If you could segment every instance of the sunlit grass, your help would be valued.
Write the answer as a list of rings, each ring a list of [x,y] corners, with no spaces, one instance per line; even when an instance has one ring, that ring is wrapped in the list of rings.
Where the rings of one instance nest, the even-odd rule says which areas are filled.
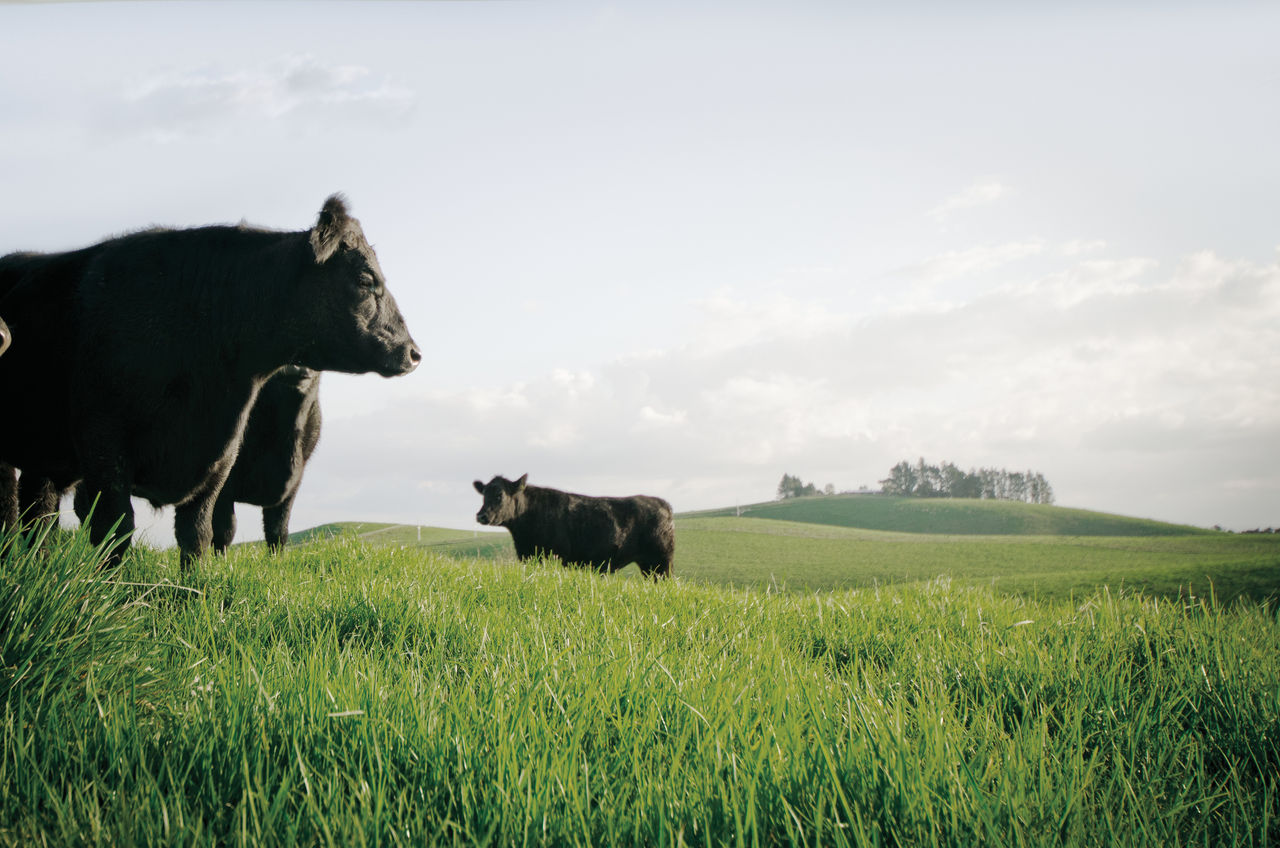
[[[26,674],[0,701],[0,843],[31,843],[585,844],[1256,844],[1280,838],[1280,638],[1276,619],[1259,608],[1151,601],[1102,592],[1067,603],[1030,602],[940,580],[898,589],[785,594],[599,577],[551,564],[458,560],[338,539],[269,557],[253,546],[207,562],[184,580],[173,554],[139,550],[114,574],[100,575],[80,536],[65,536],[45,555],[9,549],[0,586],[5,599],[77,585],[90,602],[48,608],[48,621],[19,640],[29,656],[80,643],[104,645]]]

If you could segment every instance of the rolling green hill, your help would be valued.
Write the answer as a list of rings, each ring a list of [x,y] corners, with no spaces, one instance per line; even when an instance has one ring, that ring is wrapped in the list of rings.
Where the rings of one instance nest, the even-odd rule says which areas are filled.
[[[507,531],[488,531],[464,530],[414,525],[368,522],[338,522],[323,525],[290,534],[290,544],[299,544],[327,540],[339,536],[350,535],[364,542],[377,545],[430,548],[455,556],[496,557],[507,551],[514,555]]]
[[[946,578],[960,584],[989,586],[1004,594],[1056,598],[1086,595],[1105,585],[1115,592],[1132,591],[1163,597],[1211,594],[1223,603],[1242,598],[1265,602],[1280,597],[1280,536],[1235,535],[1079,510],[990,501],[923,501],[872,496],[839,496],[753,505],[737,518],[733,509],[678,515],[675,572],[682,580],[706,584],[808,592],[908,584]],[[370,545],[421,548],[456,558],[514,560],[514,550],[507,532],[350,522],[321,526],[292,535],[296,544],[348,535]],[[849,526],[857,522],[893,526],[894,530]],[[953,528],[963,525],[964,531],[925,532],[923,528]],[[620,574],[638,578],[638,570],[632,565]]]
[[[845,589],[920,582],[942,577],[964,585],[989,585],[1001,593],[1056,598],[1089,594],[1102,586],[1160,596],[1213,595],[1224,603],[1243,597],[1259,601],[1280,597],[1280,537],[1272,535],[1191,534],[1183,536],[950,535],[888,532],[758,518],[700,517],[677,519],[676,574],[697,582],[806,591]]]
[[[1206,529],[1078,509],[997,500],[908,498],[877,495],[836,495],[798,498],[685,514],[689,517],[744,516],[897,532],[959,535],[1165,536],[1214,533]]]

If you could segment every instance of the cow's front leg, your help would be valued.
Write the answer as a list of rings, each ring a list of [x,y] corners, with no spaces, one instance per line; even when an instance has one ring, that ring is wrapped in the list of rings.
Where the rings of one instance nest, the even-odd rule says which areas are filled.
[[[280,504],[263,508],[263,517],[264,533],[269,550],[273,552],[279,552],[288,542],[290,514],[295,495],[289,495]]]
[[[213,537],[213,513],[216,502],[216,496],[202,494],[177,507],[175,517],[175,535],[180,551],[180,565],[184,572],[190,571],[195,561],[200,558],[211,545]]]
[[[87,477],[80,485],[89,503],[96,502],[89,520],[90,542],[96,546],[111,541],[107,564],[112,566],[117,565],[130,546],[132,534],[135,528],[133,508],[130,497],[132,489],[131,480],[117,478],[106,482],[99,478]]]
[[[229,476],[234,459],[234,451],[229,457],[225,457],[213,467],[203,486],[186,501],[175,508],[175,536],[179,546],[181,567],[185,572],[191,568],[195,560],[199,559],[210,546],[213,539],[213,515],[218,499]]]
[[[215,553],[225,554],[235,537],[237,524],[234,506],[234,500],[225,489],[216,499],[212,514],[212,542]]]

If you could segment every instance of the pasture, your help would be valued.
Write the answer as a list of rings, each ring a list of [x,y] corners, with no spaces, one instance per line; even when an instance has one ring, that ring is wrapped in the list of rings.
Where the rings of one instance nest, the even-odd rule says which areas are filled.
[[[1280,597],[1280,536],[1226,533],[1076,509],[995,501],[928,500],[874,496],[837,496],[799,499],[748,506],[737,517],[735,508],[677,515],[676,573],[686,582],[765,590],[812,592],[919,583],[943,577],[958,585],[990,587],[998,594],[1069,600],[1107,588],[1114,593],[1135,592],[1162,597],[1205,596],[1225,604],[1240,599],[1269,604]],[[296,542],[322,534],[350,533],[370,545],[412,546],[457,557],[514,558],[514,550],[506,532],[451,530],[400,525],[347,523],[295,534]],[[639,576],[633,566],[622,574]]]
[[[0,589],[0,844],[920,845],[1263,844],[1280,840],[1280,623],[1263,605],[1143,597],[1124,590],[1014,596],[987,580],[931,575],[930,556],[954,543],[813,524],[731,519],[690,518],[678,529],[676,580],[660,584],[563,570],[558,564],[445,554],[447,546],[497,542],[482,534],[380,545],[347,531],[267,557],[261,545],[237,546],[183,578],[175,551],[134,550],[118,572],[104,572],[83,534],[56,534],[47,553],[33,552],[26,539],[7,539]],[[770,539],[919,552],[912,579],[821,592],[731,586],[711,578],[717,566],[699,547],[733,546],[748,555]],[[1230,545],[1206,554],[1201,538],[1175,537],[1187,556],[1233,557]],[[982,537],[974,550],[990,551],[1019,544]]]

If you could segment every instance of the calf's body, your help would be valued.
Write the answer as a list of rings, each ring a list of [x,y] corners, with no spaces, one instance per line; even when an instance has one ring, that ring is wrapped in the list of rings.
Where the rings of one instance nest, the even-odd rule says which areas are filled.
[[[514,482],[498,476],[485,484],[475,480],[474,487],[484,498],[484,505],[477,515],[478,523],[505,527],[511,534],[517,555],[522,560],[541,555],[554,555],[567,565],[587,566],[601,572],[613,572],[635,561],[643,574],[656,578],[670,576],[674,552],[674,526],[671,505],[663,499],[644,495],[625,497],[592,497],[529,485],[525,474]]]

